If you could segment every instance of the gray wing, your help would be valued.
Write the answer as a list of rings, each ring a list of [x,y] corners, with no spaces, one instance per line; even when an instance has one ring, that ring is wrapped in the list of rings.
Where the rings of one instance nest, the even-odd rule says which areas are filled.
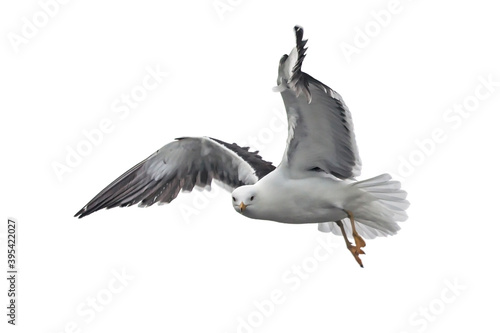
[[[353,124],[350,112],[340,95],[329,87],[300,70],[305,56],[307,40],[303,40],[303,28],[295,26],[296,46],[289,55],[284,55],[280,61],[277,90],[280,91],[286,108],[289,126],[289,132],[286,150],[282,162],[293,171],[321,170],[331,174],[341,179],[352,178],[359,175],[361,168],[361,164],[353,130]]]
[[[180,191],[191,191],[196,185],[203,188],[210,185],[213,179],[220,181],[232,189],[247,184],[253,184],[276,168],[269,162],[265,161],[255,152],[250,152],[247,147],[241,147],[235,144],[230,144],[220,140],[202,137],[179,138],[163,147],[146,159],[129,170],[105,188],[80,210],[74,216],[80,218],[104,208],[123,207],[138,204],[144,207],[150,206],[155,203],[168,203],[175,199]]]

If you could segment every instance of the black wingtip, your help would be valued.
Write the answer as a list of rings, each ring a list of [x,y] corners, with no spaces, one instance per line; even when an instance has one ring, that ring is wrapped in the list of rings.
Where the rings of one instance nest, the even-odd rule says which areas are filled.
[[[304,33],[304,29],[300,26],[296,25],[294,28],[295,33],[296,37],[296,42],[297,48],[299,51],[300,53],[300,50],[306,50],[305,46],[307,42],[308,41],[303,39]]]
[[[294,32],[295,30],[297,44],[302,41],[303,37],[304,30],[301,26],[297,25],[294,28]]]
[[[296,49],[298,54],[298,58],[292,70],[292,75],[289,82],[290,82],[292,86],[296,86],[301,79],[302,75],[301,67],[306,54],[307,46],[306,48],[307,39],[305,40],[303,39],[304,29],[297,25],[294,28],[296,36]],[[306,90],[306,95],[310,103],[310,95]]]
[[[85,216],[89,214],[86,214],[86,212],[85,208],[83,208],[77,212],[74,216],[74,217],[78,217],[76,218],[80,219]]]

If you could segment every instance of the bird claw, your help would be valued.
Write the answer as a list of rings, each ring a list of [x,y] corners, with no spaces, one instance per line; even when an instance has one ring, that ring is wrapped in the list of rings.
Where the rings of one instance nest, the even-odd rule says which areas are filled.
[[[362,237],[356,232],[354,232],[353,235],[354,240],[356,245],[352,245],[349,241],[349,243],[347,247],[354,257],[357,262],[362,268],[364,267],[362,262],[360,258],[359,257],[360,254],[365,254],[365,253],[362,248],[366,246],[366,243]]]
[[[357,262],[362,268],[364,267],[362,262],[360,258],[359,257],[360,254],[365,254],[365,253],[360,247],[359,248],[357,243],[355,247],[351,243],[350,246],[347,247],[348,249],[352,254]]]
[[[341,220],[337,221],[336,222],[339,227],[340,228],[348,249],[352,254],[357,262],[361,267],[364,267],[362,262],[358,255],[362,254],[366,254],[361,248],[366,246],[366,242],[357,232],[355,228],[353,214],[347,211],[347,213],[351,221],[352,228],[353,232],[352,235],[355,243],[355,247],[348,239],[344,227]]]
[[[365,254],[365,253],[361,248],[366,246],[366,243],[364,239],[354,230],[352,235],[355,242],[355,246],[352,246],[353,250],[350,249],[351,252],[360,266],[364,267],[360,258],[359,259],[359,254]]]
[[[354,232],[353,235],[354,240],[357,248],[360,250],[361,247],[365,247],[366,245],[366,243],[364,239],[356,232]]]

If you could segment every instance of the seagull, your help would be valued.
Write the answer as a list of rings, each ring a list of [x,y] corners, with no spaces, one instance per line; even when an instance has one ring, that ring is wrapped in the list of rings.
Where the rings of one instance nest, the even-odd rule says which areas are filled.
[[[387,174],[360,181],[355,178],[360,175],[361,163],[354,134],[351,113],[340,95],[329,87],[301,70],[306,53],[306,42],[303,38],[303,28],[294,26],[296,44],[289,54],[282,56],[279,63],[277,85],[273,90],[280,92],[286,109],[288,124],[287,144],[280,164],[276,167],[248,148],[209,137],[181,137],[163,147],[116,179],[76,213],[75,217],[81,218],[104,208],[126,207],[138,204],[141,208],[157,204],[169,203],[176,198],[180,191],[190,192],[194,188],[209,189],[213,181],[232,192],[232,204],[235,211],[249,218],[294,224],[317,223],[320,231],[342,236],[348,249],[359,265],[364,267],[359,255],[364,254],[365,239],[393,235],[400,230],[398,223],[407,220],[406,209],[410,206],[400,183]]]

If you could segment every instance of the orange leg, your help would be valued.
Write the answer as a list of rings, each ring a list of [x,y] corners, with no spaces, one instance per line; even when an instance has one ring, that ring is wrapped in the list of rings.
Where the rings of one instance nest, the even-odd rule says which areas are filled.
[[[366,244],[362,237],[356,232],[354,224],[354,220],[353,216],[351,212],[347,212],[349,218],[350,218],[353,231],[353,237],[355,241],[355,246],[352,245],[348,239],[342,221],[336,221],[336,223],[340,228],[348,250],[351,252],[355,259],[362,268],[363,264],[359,256],[361,254],[365,254],[365,252],[360,248],[365,246]]]
[[[355,241],[356,247],[359,251],[364,254],[361,249],[361,247],[365,247],[366,246],[366,242],[365,241],[357,232],[355,228],[355,224],[354,217],[352,213],[348,211],[346,211],[351,222],[352,231],[353,231],[352,235]]]

